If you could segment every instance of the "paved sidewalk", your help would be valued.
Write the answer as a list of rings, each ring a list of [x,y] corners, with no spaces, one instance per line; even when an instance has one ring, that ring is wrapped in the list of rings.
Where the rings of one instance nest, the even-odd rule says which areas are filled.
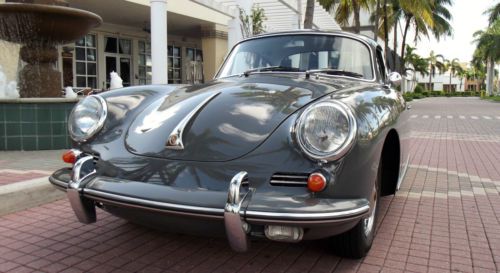
[[[67,166],[61,159],[62,150],[54,150],[50,151],[28,151],[24,152],[4,151],[0,151],[0,216],[6,214],[64,198],[63,194],[52,187],[48,182],[48,176],[55,170]]]
[[[500,115],[500,104],[482,101],[475,98],[430,98],[414,102],[412,111],[414,128],[411,164],[400,191],[396,195],[383,198],[381,202],[382,213],[373,247],[368,256],[361,260],[342,259],[330,253],[327,242],[305,242],[297,244],[283,244],[256,240],[248,253],[240,254],[232,252],[224,239],[198,237],[159,232],[129,223],[99,210],[97,223],[88,226],[78,223],[67,201],[63,200],[0,217],[0,272],[496,272],[500,271],[500,139],[500,119],[492,118]]]

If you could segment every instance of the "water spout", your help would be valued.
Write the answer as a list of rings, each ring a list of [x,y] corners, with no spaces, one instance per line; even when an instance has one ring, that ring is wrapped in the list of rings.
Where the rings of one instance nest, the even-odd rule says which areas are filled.
[[[0,64],[0,99],[16,99],[20,97],[19,92],[17,88],[17,82],[13,81],[7,82],[7,78],[4,72],[3,73],[3,68]]]

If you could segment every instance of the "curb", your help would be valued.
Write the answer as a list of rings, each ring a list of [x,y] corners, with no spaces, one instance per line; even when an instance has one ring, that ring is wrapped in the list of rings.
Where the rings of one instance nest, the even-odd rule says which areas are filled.
[[[18,211],[30,208],[43,204],[59,200],[65,197],[65,195],[62,191],[58,190],[51,185],[48,179],[48,176],[9,184],[0,187],[0,198],[1,202],[0,209],[0,216],[1,216]]]

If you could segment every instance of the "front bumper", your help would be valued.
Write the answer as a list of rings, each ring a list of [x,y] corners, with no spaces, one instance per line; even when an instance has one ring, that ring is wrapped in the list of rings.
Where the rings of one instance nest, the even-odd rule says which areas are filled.
[[[342,232],[347,228],[354,226],[360,219],[369,213],[370,207],[367,199],[334,199],[293,196],[271,196],[258,192],[249,185],[246,172],[237,173],[230,182],[228,192],[221,192],[202,190],[184,190],[169,186],[152,184],[98,176],[92,169],[93,165],[92,158],[81,158],[72,169],[62,169],[55,172],[49,179],[51,183],[59,189],[66,191],[72,207],[79,221],[85,223],[91,223],[96,221],[96,215],[95,208],[96,204],[106,204],[116,207],[130,208],[144,210],[155,213],[164,213],[180,217],[189,217],[198,219],[223,221],[229,243],[234,250],[242,252],[248,250],[248,239],[254,227],[275,225],[299,227],[311,233],[310,238],[318,237],[318,231],[314,236],[314,229],[321,231],[322,235],[333,235]]]

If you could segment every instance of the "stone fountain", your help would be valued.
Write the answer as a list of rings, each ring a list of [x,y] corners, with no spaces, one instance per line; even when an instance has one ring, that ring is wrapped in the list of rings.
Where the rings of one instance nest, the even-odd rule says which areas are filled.
[[[20,57],[26,64],[18,73],[18,81],[19,93],[22,98],[41,97],[62,97],[61,73],[54,69],[58,56],[57,45],[73,42],[87,34],[89,30],[102,24],[102,17],[90,12],[68,7],[68,3],[64,0],[7,0],[5,4],[0,4],[0,40],[21,44]]]

